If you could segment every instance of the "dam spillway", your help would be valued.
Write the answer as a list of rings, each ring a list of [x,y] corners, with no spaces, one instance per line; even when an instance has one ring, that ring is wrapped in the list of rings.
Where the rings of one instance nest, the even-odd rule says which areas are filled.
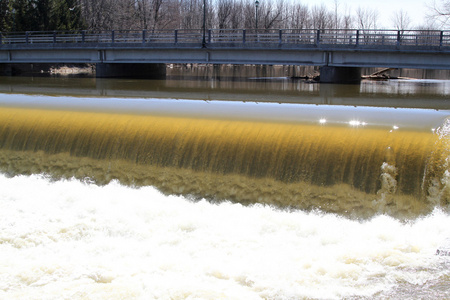
[[[104,185],[115,179],[122,184],[138,187],[152,185],[167,194],[175,194],[218,201],[230,201],[246,204],[260,203],[309,210],[316,209],[354,217],[368,217],[382,213],[406,218],[428,213],[436,206],[446,206],[449,198],[446,183],[447,178],[448,138],[447,112],[419,109],[404,109],[268,103],[141,99],[116,99],[61,97],[3,94],[0,103],[0,170],[11,176],[23,174],[45,174],[53,178],[78,178]]]

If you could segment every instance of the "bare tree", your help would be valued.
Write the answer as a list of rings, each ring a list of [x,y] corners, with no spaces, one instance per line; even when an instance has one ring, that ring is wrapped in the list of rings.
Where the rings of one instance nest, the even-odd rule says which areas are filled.
[[[243,22],[243,26],[246,28],[256,28],[256,13],[254,1],[250,0],[251,1],[246,1],[243,6],[243,11],[242,11],[244,18]]]
[[[218,0],[216,6],[217,4],[217,20],[218,24],[217,24],[219,29],[223,29],[231,27],[230,25],[231,17],[233,10],[233,4],[232,0]]]
[[[341,26],[339,26],[343,29],[352,29],[353,27],[354,22],[353,20],[353,16],[349,14],[345,14],[347,15],[344,15],[341,21]]]
[[[336,30],[337,29],[340,27],[340,19],[339,8],[340,4],[338,0],[334,0],[333,10],[334,15],[333,22],[333,26]]]
[[[170,29],[181,28],[180,2],[177,0],[164,0],[164,2],[161,2],[161,6],[158,10],[158,14],[154,16],[154,23],[155,21],[154,28],[157,29]]]
[[[309,6],[304,2],[280,0],[259,0],[258,14],[258,20],[256,20],[256,8],[254,0],[77,0],[87,27],[92,30],[127,29],[151,30],[166,29],[200,29],[203,25],[203,5],[206,1],[206,28],[230,29],[255,28],[257,23],[259,28],[270,29],[348,29],[356,27],[360,29],[376,29],[378,25],[378,11],[373,9],[360,7],[352,11],[340,0],[334,0],[334,6],[330,9],[323,4]],[[434,0],[432,10],[435,17],[445,24],[450,17],[450,0]],[[401,10],[393,14],[392,21],[396,29],[401,30],[408,29],[411,23],[411,19],[405,11]],[[383,27],[387,27],[384,23]]]
[[[216,1],[214,0],[205,0],[206,4],[206,18],[205,22],[206,24],[206,28],[211,28],[215,27],[215,21],[216,17],[215,12],[215,5],[213,1]],[[203,4],[202,6],[202,11],[203,9]]]
[[[284,1],[282,0],[278,0],[275,4],[275,6],[273,1],[264,1],[262,5],[260,5],[260,15],[263,19],[262,25],[264,26],[264,29],[269,29],[273,28],[278,27],[280,26],[283,20],[283,15]]]
[[[314,30],[315,29],[328,29],[332,27],[333,19],[332,13],[328,10],[324,4],[323,4],[319,6],[317,5],[313,6],[311,10],[311,24]]]
[[[113,8],[115,12],[113,20],[114,25],[113,25],[115,29],[128,29],[128,30],[141,28],[140,24],[137,23],[138,17],[138,13],[135,6],[136,4],[135,0],[124,0],[120,1],[114,2]]]
[[[181,24],[181,28],[186,29],[197,29],[202,27],[202,18],[198,17],[203,15],[203,8],[202,1],[198,0],[181,0],[181,17],[182,19]]]
[[[145,29],[149,29],[150,17],[151,12],[150,9],[150,4],[148,0],[136,0],[137,15],[138,17],[140,28]]]
[[[286,9],[288,17],[287,19],[286,26],[287,28],[298,29],[310,29],[311,27],[310,16],[309,18],[310,12],[309,7],[300,3],[294,3],[290,6],[286,6]]]
[[[392,16],[391,19],[393,25],[395,29],[403,31],[409,29],[411,23],[411,19],[408,14],[407,12],[402,9],[401,10],[395,11]]]
[[[159,27],[159,23],[161,16],[162,11],[164,2],[166,2],[163,0],[153,0],[152,3],[152,30],[158,29]]]
[[[243,14],[244,4],[242,1],[235,1],[233,4],[233,8],[232,13],[229,19],[230,19],[230,27],[234,29],[242,28],[245,27],[244,24],[244,18]]]
[[[431,3],[427,4],[429,12],[427,15],[428,21],[430,23],[436,24],[437,23],[439,27],[445,28],[449,27],[450,19],[450,1],[448,0],[439,0],[437,3],[436,0],[433,0]]]
[[[340,18],[338,26],[341,29],[353,29],[354,27],[354,17],[351,12],[350,8],[346,5],[344,5],[344,6],[340,11]]]
[[[115,1],[111,0],[79,0],[79,4],[81,7],[82,14],[87,25],[89,29],[94,30],[106,30],[113,29],[114,25],[114,21],[116,13],[115,6]]]
[[[426,31],[435,30],[440,30],[441,28],[440,24],[436,24],[438,23],[436,21],[432,19],[426,18],[425,22],[416,27],[417,30]]]
[[[359,29],[375,29],[377,28],[378,16],[378,11],[373,9],[358,7],[356,11],[356,17],[357,25]]]

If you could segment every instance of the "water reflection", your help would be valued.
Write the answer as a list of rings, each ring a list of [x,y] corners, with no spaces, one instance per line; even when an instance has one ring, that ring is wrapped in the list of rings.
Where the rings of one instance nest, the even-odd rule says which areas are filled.
[[[283,76],[275,77],[271,75],[283,75],[260,71],[260,75],[267,75],[272,77],[254,76],[258,72],[238,74],[233,72],[218,76],[199,73],[199,71],[187,74],[179,71],[169,71],[166,80],[107,79],[85,78],[50,77],[0,77],[0,92],[5,93],[39,94],[46,95],[66,95],[82,97],[91,96],[157,98],[240,101],[313,104],[411,108],[450,109],[450,103],[448,97],[450,90],[450,81],[442,80],[399,80],[373,81],[363,80],[360,85],[320,84],[301,79]]]

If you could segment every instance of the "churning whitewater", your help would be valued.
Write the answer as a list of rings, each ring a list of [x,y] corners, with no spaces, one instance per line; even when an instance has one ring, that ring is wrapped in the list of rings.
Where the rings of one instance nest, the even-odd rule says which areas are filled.
[[[244,206],[227,202],[216,204],[204,200],[194,201],[181,197],[163,195],[152,187],[134,188],[123,186],[115,182],[102,186],[76,180],[53,181],[40,175],[8,177],[0,174],[0,299],[300,299],[304,298],[327,299],[354,298],[413,298],[432,299],[449,297],[450,257],[435,255],[436,249],[450,237],[450,216],[437,209],[429,215],[409,222],[403,222],[381,214],[363,222],[320,212],[286,211],[263,205]]]

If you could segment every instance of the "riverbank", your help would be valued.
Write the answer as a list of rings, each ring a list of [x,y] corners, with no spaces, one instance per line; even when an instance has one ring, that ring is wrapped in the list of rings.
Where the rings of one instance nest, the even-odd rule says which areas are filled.
[[[166,75],[173,79],[227,80],[235,81],[243,78],[259,80],[266,80],[284,78],[296,79],[300,80],[317,81],[320,75],[320,68],[313,66],[293,66],[271,65],[223,65],[201,64],[166,64]],[[22,76],[45,77],[52,76],[75,77],[95,77],[95,64],[5,64],[0,66],[0,75],[7,76]],[[362,79],[373,79],[382,80],[403,78],[426,79],[435,79],[446,80],[450,78],[450,70],[395,69],[373,68],[361,68]]]

